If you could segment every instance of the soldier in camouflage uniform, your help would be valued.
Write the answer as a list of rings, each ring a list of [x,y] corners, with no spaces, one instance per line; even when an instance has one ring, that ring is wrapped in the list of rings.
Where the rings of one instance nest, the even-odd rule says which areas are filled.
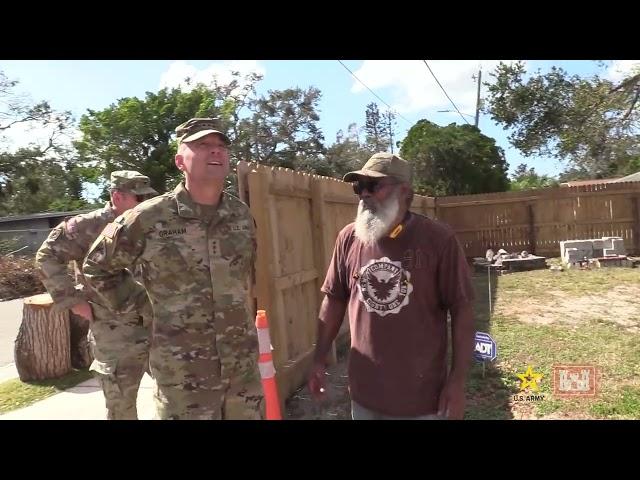
[[[65,220],[52,230],[38,251],[35,263],[44,284],[54,302],[54,309],[70,309],[72,313],[89,323],[89,341],[94,359],[90,368],[99,379],[105,396],[108,419],[137,419],[136,401],[139,384],[148,366],[149,325],[151,321],[151,309],[144,289],[138,284],[135,290],[136,294],[131,296],[129,304],[122,306],[117,310],[110,310],[96,301],[96,297],[87,285],[80,269],[89,248],[105,227],[118,216],[147,198],[159,194],[149,184],[149,178],[135,171],[116,171],[111,174],[111,200],[101,209]],[[73,260],[76,265],[76,282],[69,273],[67,264]]]
[[[193,119],[177,127],[178,151],[174,161],[186,178],[174,190],[142,204],[126,213],[107,226],[86,257],[83,270],[89,284],[100,297],[102,303],[116,309],[128,301],[132,281],[122,273],[140,263],[144,266],[144,281],[154,311],[150,355],[150,370],[156,382],[155,399],[158,419],[260,419],[264,409],[258,366],[257,336],[249,304],[248,285],[255,254],[255,224],[246,203],[223,191],[224,180],[230,171],[227,136],[218,130],[213,119]]]

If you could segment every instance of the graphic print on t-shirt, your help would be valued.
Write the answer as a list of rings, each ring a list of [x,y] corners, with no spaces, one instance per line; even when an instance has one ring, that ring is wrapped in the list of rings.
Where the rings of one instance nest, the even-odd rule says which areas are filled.
[[[409,303],[409,298],[413,288],[410,282],[410,272],[403,270],[401,261],[392,261],[386,256],[379,259],[372,259],[360,269],[358,280],[359,300],[363,302],[368,312],[374,312],[381,316],[398,313],[403,307]]]

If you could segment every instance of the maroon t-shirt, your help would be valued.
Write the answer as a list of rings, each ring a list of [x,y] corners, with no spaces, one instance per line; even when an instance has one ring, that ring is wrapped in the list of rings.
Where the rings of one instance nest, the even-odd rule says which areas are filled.
[[[374,245],[366,246],[354,236],[354,223],[347,226],[339,233],[331,262],[322,290],[327,295],[348,302],[351,337],[351,346],[348,369],[351,398],[362,406],[386,415],[413,416],[436,413],[440,393],[446,379],[447,311],[455,305],[473,300],[473,288],[464,252],[450,227],[421,215],[411,213],[405,221],[403,231],[394,239],[385,236]]]

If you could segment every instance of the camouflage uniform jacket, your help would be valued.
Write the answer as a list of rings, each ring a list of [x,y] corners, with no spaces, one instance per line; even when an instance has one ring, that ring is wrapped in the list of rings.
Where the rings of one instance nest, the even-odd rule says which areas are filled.
[[[89,249],[104,227],[116,218],[116,212],[109,201],[103,208],[84,214],[77,215],[62,222],[52,230],[37,252],[35,263],[45,288],[51,296],[55,304],[55,309],[63,309],[68,308],[83,300],[91,301],[92,296],[80,269],[84,258]],[[69,272],[68,265],[73,260],[75,264],[76,279]],[[79,284],[82,288],[77,288],[75,284]]]
[[[103,231],[90,250],[83,267],[85,277],[104,305],[117,309],[126,302],[130,293],[130,280],[121,273],[136,264],[144,265],[144,281],[153,309],[153,321],[150,360],[151,373],[160,385],[189,391],[226,389],[237,384],[237,391],[243,391],[242,385],[259,379],[257,365],[257,335],[248,305],[248,282],[255,255],[255,225],[247,205],[232,195],[223,192],[218,208],[207,213],[203,206],[195,203],[182,183],[173,191],[149,200],[120,216]]]

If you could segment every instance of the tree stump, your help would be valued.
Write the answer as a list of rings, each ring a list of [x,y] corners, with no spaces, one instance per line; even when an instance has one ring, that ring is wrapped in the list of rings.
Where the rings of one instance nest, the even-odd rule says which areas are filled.
[[[66,374],[71,370],[70,348],[70,332],[68,311],[56,312],[52,311],[53,302],[49,294],[40,294],[24,299],[23,317],[15,343],[14,356],[17,370],[21,381],[41,380],[60,377]]]

